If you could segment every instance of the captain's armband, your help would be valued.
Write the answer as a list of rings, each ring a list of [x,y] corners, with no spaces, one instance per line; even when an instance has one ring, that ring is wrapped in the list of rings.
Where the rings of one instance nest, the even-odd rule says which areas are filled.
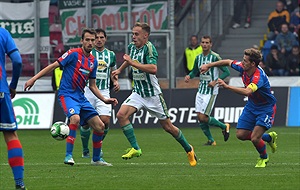
[[[258,88],[256,84],[252,83],[250,83],[247,87],[251,89],[253,93],[254,92],[258,89]]]

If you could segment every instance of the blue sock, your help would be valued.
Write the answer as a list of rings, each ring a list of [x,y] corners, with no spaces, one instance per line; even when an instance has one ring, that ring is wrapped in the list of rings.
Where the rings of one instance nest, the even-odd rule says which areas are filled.
[[[266,133],[264,133],[262,137],[262,140],[266,142],[271,142],[272,139],[270,135]]]

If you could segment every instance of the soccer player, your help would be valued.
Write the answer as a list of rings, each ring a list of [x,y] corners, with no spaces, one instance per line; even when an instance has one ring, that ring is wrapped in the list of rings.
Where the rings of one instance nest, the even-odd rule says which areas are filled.
[[[142,151],[138,144],[135,136],[133,127],[128,118],[142,108],[148,111],[153,116],[157,117],[163,129],[170,134],[179,142],[186,152],[191,166],[196,166],[197,162],[197,159],[192,146],[188,143],[180,129],[173,125],[170,120],[167,107],[163,97],[161,89],[158,83],[158,80],[156,76],[158,54],[154,45],[148,40],[150,33],[150,26],[146,23],[136,22],[132,29],[132,38],[133,42],[128,45],[128,50],[129,54],[123,54],[124,62],[118,69],[112,72],[113,77],[119,74],[127,67],[130,65],[133,73],[134,88],[131,94],[122,104],[117,114],[118,121],[122,129],[132,148],[129,148],[126,154],[122,155],[122,159],[129,159],[133,157],[138,157],[142,155]]]
[[[110,98],[110,82],[112,81],[113,86],[113,90],[117,92],[120,88],[117,78],[111,77],[111,70],[116,70],[116,57],[114,52],[109,50],[105,48],[105,44],[107,39],[106,31],[102,29],[96,29],[97,37],[96,35],[95,46],[91,52],[93,56],[98,60],[98,66],[96,74],[96,84],[100,91],[102,95],[106,98]],[[96,110],[98,113],[105,126],[104,134],[103,137],[103,141],[108,132],[112,108],[110,104],[106,104],[97,98],[90,90],[87,85],[85,88],[85,96]],[[90,128],[91,127],[87,126],[80,127],[80,131],[83,149],[82,157],[89,158],[89,150],[88,146],[90,135]],[[100,152],[100,162],[105,166],[111,166],[111,164],[104,161]]]
[[[229,132],[230,126],[229,124],[225,124],[210,116],[212,110],[216,100],[218,93],[219,87],[216,85],[218,78],[223,79],[230,75],[229,69],[225,65],[220,67],[213,67],[207,72],[200,75],[200,81],[198,91],[196,97],[195,103],[195,107],[199,122],[200,122],[200,126],[203,132],[209,141],[203,145],[216,145],[216,142],[212,136],[210,131],[209,126],[216,126],[221,128],[224,137],[224,141],[227,141],[229,137]],[[195,60],[193,70],[189,74],[185,76],[185,82],[188,83],[190,79],[196,77],[200,72],[200,67],[204,64],[208,64],[215,61],[221,60],[221,57],[216,53],[211,50],[212,45],[211,36],[203,36],[201,39],[201,45],[204,53],[198,55]],[[219,77],[219,68],[223,72]]]
[[[11,99],[15,98],[17,84],[21,73],[22,65],[22,61],[21,56],[16,46],[14,41],[9,32],[5,29],[0,27],[0,111],[0,129],[3,133],[5,141],[7,146],[8,154],[8,162],[12,170],[15,182],[16,189],[26,190],[23,179],[24,175],[24,158],[22,146],[19,139],[16,131],[18,128]],[[10,57],[13,67],[12,77],[10,85],[8,86],[6,71],[5,66],[5,60],[6,54]]]
[[[262,58],[260,51],[252,48],[244,50],[243,62],[232,60],[222,60],[201,66],[201,73],[204,73],[214,66],[230,66],[241,74],[243,83],[245,87],[241,88],[228,85],[222,79],[218,79],[218,85],[230,90],[241,95],[248,96],[248,100],[238,121],[236,135],[239,140],[251,140],[260,156],[255,167],[265,167],[269,159],[266,149],[265,140],[270,146],[274,154],[277,148],[277,136],[276,132],[264,133],[272,127],[276,110],[276,100],[271,92],[270,83],[267,76],[259,64]]]
[[[74,144],[76,137],[76,130],[79,125],[85,125],[87,124],[94,129],[92,137],[93,141],[93,157],[91,160],[91,165],[102,165],[100,158],[100,154],[104,130],[104,125],[96,111],[84,95],[84,88],[89,81],[89,87],[96,97],[106,103],[115,105],[119,102],[114,98],[105,98],[101,93],[97,87],[95,81],[98,62],[96,58],[90,53],[94,45],[95,39],[97,34],[94,29],[84,29],[82,32],[82,36],[80,41],[83,47],[71,49],[65,53],[54,62],[46,67],[30,79],[25,84],[25,90],[29,90],[34,85],[35,81],[48,73],[52,72],[56,67],[63,66],[63,72],[58,93],[58,100],[65,114],[69,120],[70,133],[66,140],[66,155],[64,161],[65,164],[74,165],[73,152]]]

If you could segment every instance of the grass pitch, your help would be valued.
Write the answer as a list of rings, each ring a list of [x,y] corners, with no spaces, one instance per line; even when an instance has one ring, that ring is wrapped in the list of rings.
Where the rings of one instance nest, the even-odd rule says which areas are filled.
[[[65,152],[65,141],[56,141],[50,135],[49,130],[19,130],[18,134],[23,145],[25,156],[25,182],[28,190],[91,190],[95,189],[108,190],[112,189],[117,190],[163,190],[220,189],[236,190],[269,189],[299,189],[300,185],[300,128],[275,127],[271,128],[278,133],[278,151],[272,154],[268,145],[267,150],[269,154],[270,160],[266,168],[255,168],[258,154],[250,141],[239,141],[235,136],[235,129],[231,129],[231,136],[228,142],[224,142],[220,128],[210,128],[218,146],[202,146],[207,141],[200,128],[182,128],[184,135],[193,146],[199,160],[196,167],[190,167],[186,154],[179,144],[168,134],[159,128],[149,129],[135,129],[136,136],[144,154],[140,157],[122,161],[121,156],[129,145],[121,129],[111,129],[103,144],[104,159],[113,164],[113,167],[90,166],[90,159],[81,158],[81,141],[78,137],[75,142],[74,155],[75,165],[71,166],[63,164]],[[11,170],[7,162],[7,155],[4,140],[0,144],[0,190],[7,190],[14,189],[14,182]],[[79,130],[76,135],[79,137]]]

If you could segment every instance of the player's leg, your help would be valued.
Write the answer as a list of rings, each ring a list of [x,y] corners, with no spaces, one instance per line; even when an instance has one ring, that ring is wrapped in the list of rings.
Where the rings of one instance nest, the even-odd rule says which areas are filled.
[[[65,164],[74,165],[73,154],[74,145],[76,138],[76,131],[79,125],[80,119],[79,115],[77,114],[76,114],[69,117],[70,124],[69,122],[69,127],[70,131],[69,135],[66,140],[66,155],[64,161]]]
[[[143,103],[146,100],[139,95],[135,93],[132,93],[123,103],[117,114],[117,118],[120,126],[121,127],[123,132],[130,144],[132,148],[129,148],[126,150],[126,154],[122,155],[123,160],[124,159],[129,159],[133,157],[138,157],[142,155],[142,153],[141,149],[138,144],[137,141],[136,137],[134,133],[134,129],[132,125],[129,120],[129,117],[136,112],[142,107]]]
[[[104,123],[103,123],[98,115],[95,115],[95,116],[91,118],[87,121],[89,126],[90,126],[94,129],[93,132],[92,136],[93,146],[93,156],[91,162],[92,165],[111,166],[113,165],[103,160],[104,159],[100,157],[101,150],[102,148],[102,144],[104,132]]]
[[[260,156],[257,163],[255,167],[265,167],[267,163],[269,160],[268,155],[266,149],[266,145],[264,141],[262,139],[262,135],[265,133],[266,129],[265,127],[259,126],[255,126],[251,136],[251,140],[256,149]]]
[[[65,164],[74,165],[73,154],[74,145],[76,138],[76,131],[79,125],[80,121],[80,115],[79,117],[80,109],[80,104],[78,99],[77,102],[74,98],[67,96],[62,95],[58,97],[58,101],[66,116],[68,117],[70,133],[66,140],[66,153],[64,161]]]
[[[181,130],[172,124],[169,117],[168,110],[167,106],[163,97],[161,93],[159,95],[151,97],[145,98],[144,104],[144,108],[153,116],[157,117],[159,120],[160,124],[164,130],[170,134],[175,138],[177,142],[179,142],[186,152],[188,156],[189,162],[191,166],[195,166],[197,164],[197,160],[196,155],[192,146],[188,142],[184,136]]]
[[[2,96],[0,96],[0,111],[1,109],[0,118],[0,131],[3,131],[4,138],[6,143],[8,154],[8,162],[12,170],[15,182],[16,188],[17,189],[25,189],[23,178],[24,178],[24,158],[23,149],[20,141],[18,138],[16,130],[17,130],[17,123],[15,119],[15,116],[11,100],[10,94],[8,93],[2,93]],[[1,126],[5,126],[6,128],[5,129],[1,128]],[[10,127],[9,129],[7,128]]]
[[[88,158],[90,157],[89,150],[88,146],[91,132],[91,130],[89,126],[81,126],[80,128],[80,132],[82,144],[82,157],[84,158]]]
[[[196,166],[197,162],[197,158],[193,148],[188,142],[183,134],[181,130],[172,124],[169,118],[163,120],[159,120],[160,123],[162,127],[165,131],[169,133],[175,138],[177,142],[179,142],[183,148],[186,152],[188,156],[189,162],[191,166]]]
[[[265,142],[269,142],[268,143],[271,148],[272,152],[275,153],[277,149],[277,140],[278,136],[276,132],[272,131],[273,132],[265,133],[263,134],[262,138]],[[276,111],[276,105],[272,106],[274,107],[268,109],[270,113],[268,114],[272,116],[269,116],[270,119],[269,119],[272,125],[266,125],[270,127],[267,129],[270,129],[271,128],[273,124]]]

